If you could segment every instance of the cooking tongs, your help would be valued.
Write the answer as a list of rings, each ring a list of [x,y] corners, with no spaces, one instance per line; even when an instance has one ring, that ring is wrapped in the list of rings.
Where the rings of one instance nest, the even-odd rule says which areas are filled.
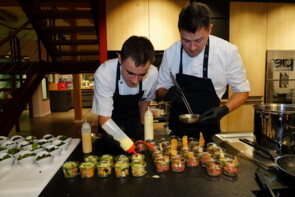
[[[192,110],[185,96],[185,95],[180,86],[176,80],[171,72],[170,71],[170,76],[174,84],[179,92],[182,96],[182,99],[187,109],[190,114],[193,114]]]

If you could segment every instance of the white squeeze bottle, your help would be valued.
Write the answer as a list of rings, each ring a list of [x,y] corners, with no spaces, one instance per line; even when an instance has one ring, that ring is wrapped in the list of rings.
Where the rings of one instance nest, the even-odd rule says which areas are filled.
[[[144,119],[144,140],[153,140],[154,136],[153,121],[153,115],[148,106],[148,110],[145,112]]]
[[[83,123],[81,132],[82,134],[82,145],[83,153],[88,153],[92,152],[92,148],[91,131],[91,127],[85,118],[85,122]]]
[[[112,119],[108,119],[102,126],[102,127],[108,134],[112,135],[114,139],[120,142],[120,147],[125,151],[128,153],[133,153],[137,155],[136,151],[135,150],[135,146],[132,140],[122,131]]]

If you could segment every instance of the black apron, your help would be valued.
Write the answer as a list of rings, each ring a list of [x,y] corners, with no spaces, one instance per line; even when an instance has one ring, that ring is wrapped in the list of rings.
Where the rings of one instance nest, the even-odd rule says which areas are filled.
[[[119,85],[118,85],[120,78],[120,66],[119,61],[117,66],[116,83],[116,87],[115,92],[113,98],[114,102],[113,106],[114,108],[112,113],[112,117],[111,117],[116,124],[123,130],[128,137],[136,139],[136,140],[143,139],[144,131],[143,133],[143,128],[141,124],[139,105],[141,99],[144,92],[143,90],[142,92],[142,80],[139,84],[139,93],[134,95],[120,95],[119,92]]]
[[[182,88],[191,107],[194,114],[201,114],[210,109],[216,107],[220,106],[220,100],[217,95],[214,88],[212,81],[208,77],[208,69],[209,47],[209,38],[205,48],[203,67],[203,78],[201,78],[189,75],[183,74],[182,57],[183,47],[181,47],[180,56],[180,61],[179,72],[176,76],[176,79]],[[187,114],[188,112],[184,104],[182,102],[181,104],[173,102],[170,109],[169,124],[169,128],[172,130],[171,135],[177,135],[181,137],[185,135],[190,137],[199,138],[199,132],[202,132],[204,137],[207,142],[212,140],[212,136],[220,131],[220,123],[218,122],[214,124],[208,124],[198,125],[198,123],[192,124],[183,124],[179,122],[178,116],[182,114]]]

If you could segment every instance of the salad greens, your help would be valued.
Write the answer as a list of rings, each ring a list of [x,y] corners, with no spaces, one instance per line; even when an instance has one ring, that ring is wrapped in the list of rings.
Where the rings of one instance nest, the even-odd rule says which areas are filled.
[[[7,152],[12,155],[14,155],[22,150],[23,149],[17,148],[11,148],[10,150],[9,148]]]
[[[36,161],[38,161],[45,158],[49,157],[53,156],[52,155],[48,153],[49,154],[43,154],[36,157]]]
[[[57,148],[53,146],[54,147],[48,148],[48,147],[44,149],[48,152],[52,152],[56,150],[57,150]]]
[[[3,147],[0,147],[0,151],[2,151],[8,148]]]
[[[27,153],[23,155],[18,155],[20,156],[16,159],[21,160],[28,157],[35,156],[36,156],[36,153]]]
[[[66,136],[60,136],[59,135],[58,140],[62,140],[63,141],[69,138]]]
[[[13,158],[10,156],[12,155],[6,154],[4,157],[0,158],[0,161],[2,161],[9,158]]]

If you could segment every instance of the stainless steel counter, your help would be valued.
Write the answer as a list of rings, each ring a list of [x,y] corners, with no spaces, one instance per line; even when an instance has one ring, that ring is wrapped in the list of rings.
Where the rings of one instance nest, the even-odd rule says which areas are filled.
[[[239,142],[239,138],[244,138],[249,140],[252,141],[254,140],[254,136],[253,133],[222,133],[220,134],[216,134],[213,138],[214,141],[219,144],[222,142],[228,142],[230,146],[240,151],[241,153],[250,158],[253,158],[253,152],[254,148],[240,141]]]
[[[254,134],[252,133],[221,133],[214,136],[213,135],[213,140],[218,144],[226,143],[226,144],[234,149],[238,152],[240,152],[237,154],[242,154],[260,166],[264,168],[268,168],[275,165],[272,159],[264,157],[268,155],[265,155],[261,152],[259,152],[252,147],[240,141],[239,142],[239,138],[243,138],[247,139],[251,141],[254,141]]]

